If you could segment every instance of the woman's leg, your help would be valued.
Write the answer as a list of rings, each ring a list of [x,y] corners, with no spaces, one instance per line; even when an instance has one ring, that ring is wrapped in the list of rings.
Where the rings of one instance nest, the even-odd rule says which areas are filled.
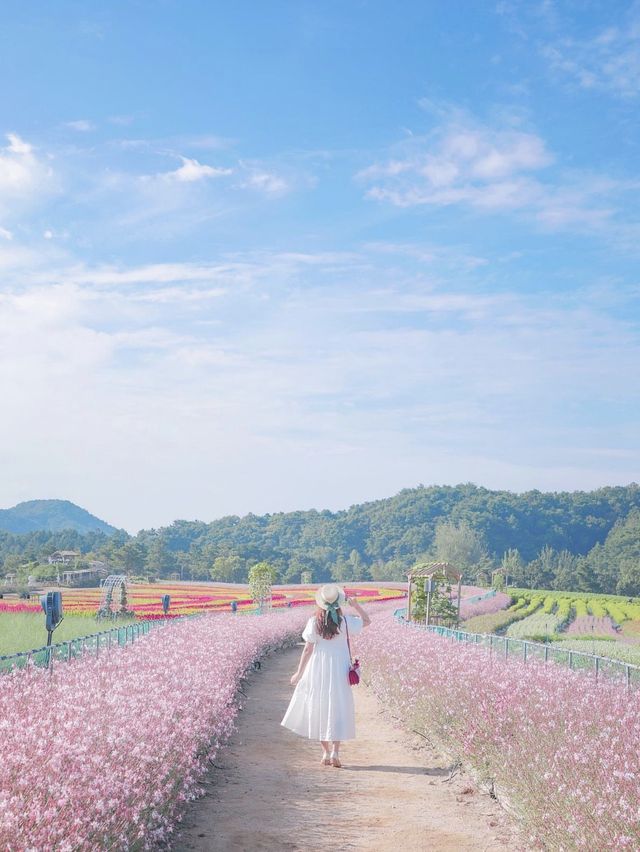
[[[321,763],[327,765],[330,763],[330,745],[329,741],[320,741],[323,749],[323,753]]]
[[[336,767],[341,767],[341,763],[339,757],[340,741],[332,741],[331,761],[332,765]]]

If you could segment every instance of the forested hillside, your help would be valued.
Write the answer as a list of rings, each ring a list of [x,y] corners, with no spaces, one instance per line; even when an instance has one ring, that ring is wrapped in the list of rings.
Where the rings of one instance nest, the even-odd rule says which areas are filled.
[[[23,502],[9,509],[0,509],[0,530],[15,533],[26,533],[34,531],[52,531],[73,530],[80,533],[101,532],[108,534],[115,533],[116,529],[70,501],[64,500],[48,499],[50,500],[35,500]]]
[[[543,493],[536,491],[519,494],[467,485],[408,488],[392,498],[357,505],[341,512],[313,511],[226,517],[209,523],[180,520],[163,529],[141,531],[137,536],[93,534],[82,536],[76,532],[18,535],[0,534],[0,552],[7,572],[40,560],[54,549],[75,549],[138,575],[167,576],[175,571],[185,578],[245,581],[250,564],[266,560],[277,566],[282,581],[298,581],[302,572],[310,571],[314,580],[399,579],[418,558],[446,558],[462,567],[468,580],[488,580],[492,568],[504,563],[517,584],[538,588],[569,588],[630,594],[640,593],[640,488],[635,484],[586,492]]]

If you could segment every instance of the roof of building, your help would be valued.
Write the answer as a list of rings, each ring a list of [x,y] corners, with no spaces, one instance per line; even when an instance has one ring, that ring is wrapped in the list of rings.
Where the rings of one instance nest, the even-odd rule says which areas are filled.
[[[420,578],[439,577],[454,580],[457,582],[461,579],[462,575],[452,564],[445,562],[429,562],[415,565],[407,574],[410,579]]]

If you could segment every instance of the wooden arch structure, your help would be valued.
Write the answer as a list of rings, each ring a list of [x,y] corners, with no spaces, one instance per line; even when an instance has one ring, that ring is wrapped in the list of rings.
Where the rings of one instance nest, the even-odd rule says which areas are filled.
[[[445,562],[431,562],[417,564],[408,572],[407,603],[407,612],[406,617],[407,621],[412,620],[412,598],[415,588],[419,583],[423,583],[426,601],[425,621],[427,625],[432,622],[431,613],[431,602],[433,597],[437,592],[438,585],[457,586],[457,599],[456,622],[459,623],[461,595],[462,574],[452,564]]]

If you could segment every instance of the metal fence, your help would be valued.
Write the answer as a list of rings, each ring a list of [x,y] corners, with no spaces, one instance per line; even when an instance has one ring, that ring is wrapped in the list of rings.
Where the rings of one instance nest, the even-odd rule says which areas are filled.
[[[399,622],[408,627],[428,631],[445,638],[487,648],[491,654],[507,658],[516,658],[524,662],[535,660],[545,663],[551,662],[571,669],[592,674],[597,681],[602,678],[614,678],[630,687],[640,687],[640,666],[601,656],[567,649],[549,644],[535,642],[492,634],[469,633],[461,630],[409,621],[405,620],[406,609],[399,609],[393,613]]]
[[[114,627],[110,629],[43,647],[0,657],[0,673],[26,668],[30,665],[53,668],[54,663],[68,661],[87,654],[97,656],[114,648],[125,646],[148,634],[155,629],[210,614],[205,612],[175,617],[139,621],[132,624]],[[236,615],[259,615],[280,612],[291,612],[289,608],[256,608],[237,610]]]
[[[180,620],[174,618],[142,621],[127,625],[119,626],[103,631],[43,647],[10,655],[0,656],[0,672],[23,669],[30,665],[41,667],[51,667],[58,661],[67,661],[86,654],[97,656],[114,648],[125,646],[150,633],[152,630]]]

